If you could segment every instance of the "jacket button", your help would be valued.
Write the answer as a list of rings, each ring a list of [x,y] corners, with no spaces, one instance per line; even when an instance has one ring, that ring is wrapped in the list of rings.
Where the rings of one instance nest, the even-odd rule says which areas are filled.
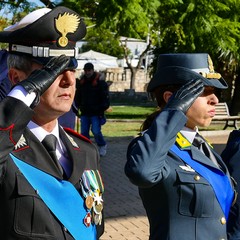
[[[68,231],[66,227],[64,226],[63,228],[66,233]]]
[[[194,178],[197,182],[198,181],[200,180],[200,176],[199,175],[195,175]]]
[[[226,220],[225,217],[222,217],[220,221],[222,225],[225,225],[226,224]]]

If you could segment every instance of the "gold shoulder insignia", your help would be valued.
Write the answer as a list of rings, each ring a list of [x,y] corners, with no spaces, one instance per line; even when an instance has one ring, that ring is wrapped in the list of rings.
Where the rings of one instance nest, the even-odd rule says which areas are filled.
[[[179,147],[184,148],[190,147],[191,145],[191,144],[179,131],[176,138],[176,143],[177,143]]]
[[[56,20],[55,18],[55,22],[56,28],[62,35],[58,40],[58,42],[61,47],[65,47],[68,43],[68,38],[65,36],[69,33],[74,33],[77,29],[80,22],[80,18],[77,15],[68,13],[65,12],[62,16],[61,13]]]

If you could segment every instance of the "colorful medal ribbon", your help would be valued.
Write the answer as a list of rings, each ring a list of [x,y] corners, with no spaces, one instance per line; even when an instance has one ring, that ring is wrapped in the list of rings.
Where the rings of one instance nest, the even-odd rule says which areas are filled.
[[[83,173],[85,173],[87,178],[89,179],[90,183],[91,189],[95,191],[98,190],[101,192],[99,193],[103,193],[104,189],[102,181],[102,179],[98,170],[88,170]]]
[[[89,213],[91,212],[92,221],[97,225],[102,223],[102,217],[103,203],[102,194],[104,191],[104,187],[101,176],[98,170],[85,170],[82,176],[81,183],[82,191],[85,198],[85,204],[88,210],[89,211],[87,216],[86,216],[89,220]],[[87,223],[86,226],[88,226]]]

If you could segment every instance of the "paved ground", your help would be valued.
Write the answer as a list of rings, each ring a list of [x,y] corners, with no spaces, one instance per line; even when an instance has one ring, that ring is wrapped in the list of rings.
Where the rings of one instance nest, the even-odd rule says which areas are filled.
[[[105,186],[105,232],[101,239],[102,240],[147,240],[149,235],[148,232],[148,223],[145,212],[138,194],[137,188],[129,182],[127,178],[124,174],[124,167],[126,160],[126,150],[128,145],[132,138],[133,137],[123,137],[121,138],[108,138],[108,152],[106,156],[102,158],[101,165],[103,178]],[[203,132],[202,133],[214,146],[215,150],[220,153],[222,150],[227,140],[230,131],[226,130],[225,131]]]

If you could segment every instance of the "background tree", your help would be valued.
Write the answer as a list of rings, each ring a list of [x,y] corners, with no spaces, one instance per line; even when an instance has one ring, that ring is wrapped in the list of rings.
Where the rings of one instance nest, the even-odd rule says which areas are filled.
[[[239,27],[240,27],[238,19],[239,13],[239,6],[240,2],[235,0],[217,1],[218,0],[206,1],[205,0],[197,1],[187,0],[183,2],[179,0],[162,0],[158,9],[158,13],[159,17],[157,22],[155,22],[155,28],[160,27],[161,36],[160,43],[155,51],[155,54],[171,52],[208,52],[212,57],[216,70],[221,73],[227,81],[230,87],[229,90],[220,96],[220,100],[226,101],[230,104],[231,94],[231,88],[234,77],[237,73],[239,58]],[[156,58],[154,63],[156,67]]]
[[[100,27],[94,28],[96,27],[91,27],[93,28],[88,28],[87,35],[85,38],[86,45],[85,43],[81,48],[81,51],[84,52],[91,50],[91,49],[99,52],[114,56],[118,58],[123,58],[124,54],[123,49],[120,45],[120,41],[118,37],[107,29]]]
[[[99,0],[98,2],[90,0],[88,1],[79,1],[63,0],[61,4],[80,11],[80,7],[85,10],[81,10],[87,26],[95,26],[89,29],[86,38],[88,43],[83,46],[83,50],[87,50],[91,49],[112,55],[118,57],[124,57],[131,72],[131,81],[130,88],[135,89],[135,78],[136,72],[142,65],[142,60],[151,45],[148,45],[142,56],[140,56],[137,67],[133,67],[129,60],[130,56],[130,52],[126,45],[120,44],[120,37],[123,36],[130,38],[146,39],[149,32],[149,26],[153,18],[148,16],[157,16],[156,11],[158,4],[158,0],[149,1],[147,0]]]
[[[105,28],[109,28],[111,32],[115,33],[116,37],[120,38],[121,35],[128,38],[147,39],[149,32],[149,27],[157,16],[156,10],[159,4],[159,0],[154,0],[150,1],[146,0],[110,0],[101,0],[99,3],[99,7],[96,12],[96,25]],[[151,47],[150,41],[146,48],[143,52],[139,58],[137,66],[133,67],[131,63],[130,58],[129,50],[127,46],[127,41],[124,42],[121,45],[123,49],[124,56],[127,65],[130,70],[131,74],[130,89],[135,89],[135,80],[137,72],[142,66],[142,61]]]
[[[240,88],[239,65],[240,52],[239,48],[240,28],[240,0],[214,0],[210,1],[206,0],[155,0],[151,1],[147,0],[80,0],[44,1],[40,1],[49,7],[60,4],[73,9],[83,16],[88,27],[88,33],[86,38],[90,44],[84,48],[90,47],[94,50],[109,54],[115,56],[128,55],[127,46],[123,50],[119,50],[118,40],[121,35],[130,38],[135,38],[146,39],[148,35],[154,48],[156,45],[155,51],[156,57],[159,53],[176,52],[208,52],[212,57],[216,70],[221,73],[228,83],[230,87],[228,91],[220,96],[221,101],[227,101],[230,106],[231,113],[237,114],[240,110],[240,96],[238,92]],[[5,4],[11,5],[11,11],[14,15],[12,22],[17,20],[19,12],[26,12],[35,6],[24,0],[18,1],[10,0],[0,1],[1,10]],[[0,27],[4,26],[9,19],[1,19],[0,23]],[[152,64],[156,67],[156,59]],[[134,89],[134,83],[130,86]]]

